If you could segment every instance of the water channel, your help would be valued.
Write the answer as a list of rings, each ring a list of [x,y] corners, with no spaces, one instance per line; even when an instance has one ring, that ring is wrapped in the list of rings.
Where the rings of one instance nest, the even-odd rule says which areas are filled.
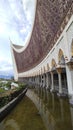
[[[56,93],[51,93],[47,90],[45,89],[39,88],[37,89],[29,89],[26,94],[26,95],[22,100],[12,111],[0,124],[0,130],[73,130],[73,108],[69,103],[69,101],[67,97],[61,98],[56,95]]]

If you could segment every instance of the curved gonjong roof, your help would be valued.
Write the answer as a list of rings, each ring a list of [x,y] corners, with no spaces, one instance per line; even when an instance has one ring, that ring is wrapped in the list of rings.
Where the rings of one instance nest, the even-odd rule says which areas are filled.
[[[40,63],[45,57],[51,49],[55,43],[55,42],[57,39],[58,35],[60,35],[63,30],[64,29],[65,26],[63,23],[64,19],[65,20],[66,16],[68,13],[73,11],[72,6],[73,6],[72,3],[73,3],[72,0],[37,0],[37,4],[36,8],[35,19],[33,29],[30,40],[27,47],[22,51],[20,53],[15,50],[13,46],[13,51],[15,59],[18,72],[19,73],[24,72],[31,69]],[[61,27],[61,25],[63,25],[62,28],[64,28],[62,29],[60,29]],[[65,24],[66,24],[67,21],[65,21]],[[70,18],[70,13],[69,16]]]

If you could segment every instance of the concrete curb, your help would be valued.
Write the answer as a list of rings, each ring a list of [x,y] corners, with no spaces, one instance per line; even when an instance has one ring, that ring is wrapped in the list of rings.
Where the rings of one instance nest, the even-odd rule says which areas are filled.
[[[27,87],[24,91],[15,98],[2,108],[0,110],[0,123],[10,112],[17,104],[24,96],[27,91]]]

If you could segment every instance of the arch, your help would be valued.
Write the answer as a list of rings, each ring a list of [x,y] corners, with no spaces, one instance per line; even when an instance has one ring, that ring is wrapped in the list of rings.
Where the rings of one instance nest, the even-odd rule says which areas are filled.
[[[58,58],[58,62],[59,64],[63,64],[64,66],[65,62],[64,54],[62,50],[63,49],[59,49]]]
[[[54,59],[53,58],[51,64],[52,68],[55,68],[56,67],[56,63]]]
[[[72,38],[71,49],[71,56],[73,59],[73,40]]]
[[[41,76],[43,73],[43,68],[41,66]]]
[[[44,65],[43,67],[43,73],[47,72],[46,71],[46,69]]]
[[[38,75],[40,75],[40,70],[38,70]]]
[[[48,62],[47,65],[47,71],[51,70],[50,69]]]

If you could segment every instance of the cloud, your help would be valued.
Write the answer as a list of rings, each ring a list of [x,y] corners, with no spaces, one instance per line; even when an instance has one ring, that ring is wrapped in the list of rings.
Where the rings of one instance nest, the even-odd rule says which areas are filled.
[[[9,73],[9,72],[13,73],[13,68],[12,64],[6,61],[0,61],[0,73],[4,72],[2,73],[6,72],[4,73]]]
[[[32,24],[35,12],[34,13],[35,5],[36,0],[23,0],[21,5],[21,1],[19,0],[1,0],[0,3],[0,74],[1,72],[5,73],[4,72],[8,73],[9,72],[13,72],[12,62],[10,48],[9,43],[10,45],[9,40],[9,35],[11,39],[14,44],[23,45],[25,44],[27,39],[28,39],[27,37],[28,35],[31,31]]]
[[[27,18],[30,23],[31,23],[31,22],[33,19],[35,12],[34,13],[36,0],[23,0],[23,7]]]

